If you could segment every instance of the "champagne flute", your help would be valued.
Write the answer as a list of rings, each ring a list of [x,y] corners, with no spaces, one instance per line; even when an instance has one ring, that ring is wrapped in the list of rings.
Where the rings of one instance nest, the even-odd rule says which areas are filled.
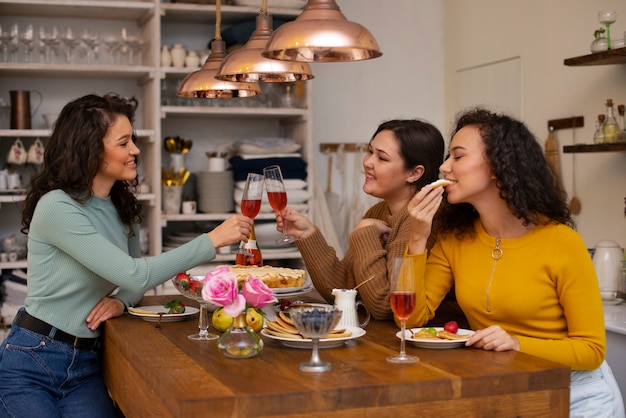
[[[253,219],[257,216],[260,210],[262,197],[263,193],[264,177],[262,174],[252,173],[248,173],[241,200],[240,206],[242,214]],[[241,241],[238,249],[233,252],[235,254],[241,254],[247,256],[255,256],[245,249],[245,242]]]
[[[419,361],[419,357],[406,354],[405,347],[405,341],[406,321],[414,311],[416,302],[415,287],[413,276],[413,260],[410,258],[394,258],[392,261],[392,271],[390,288],[391,292],[390,296],[392,312],[401,320],[401,343],[400,354],[387,357],[387,362],[398,363],[413,363]]]
[[[616,21],[616,12],[607,10],[603,10],[598,12],[598,19],[600,23],[604,24],[606,28],[607,40],[607,44],[608,50],[611,50],[611,42],[610,29],[610,25]]]
[[[287,196],[280,166],[276,165],[272,165],[263,169],[268,198],[270,205],[275,211],[280,212],[283,216],[283,222],[282,237],[275,241],[277,245],[286,245],[294,242],[295,238],[286,234],[288,222],[284,217],[283,211],[287,205]]]

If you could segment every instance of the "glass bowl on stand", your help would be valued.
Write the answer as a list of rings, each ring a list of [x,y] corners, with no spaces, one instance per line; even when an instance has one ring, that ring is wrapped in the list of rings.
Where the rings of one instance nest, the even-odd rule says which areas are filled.
[[[328,362],[322,361],[319,356],[319,339],[327,336],[337,325],[343,312],[331,306],[309,306],[300,307],[294,306],[289,308],[289,315],[297,329],[306,337],[312,339],[312,355],[310,360],[299,365],[299,370],[306,372],[324,372],[332,370],[332,365]]]
[[[176,277],[171,280],[175,288],[184,296],[199,302],[200,308],[198,324],[199,332],[188,336],[189,339],[201,341],[208,341],[217,339],[219,335],[211,333],[208,330],[210,321],[209,320],[209,313],[214,311],[220,306],[209,303],[203,299],[202,295],[203,281],[202,283],[203,276],[192,276],[190,281],[184,280],[177,280]]]

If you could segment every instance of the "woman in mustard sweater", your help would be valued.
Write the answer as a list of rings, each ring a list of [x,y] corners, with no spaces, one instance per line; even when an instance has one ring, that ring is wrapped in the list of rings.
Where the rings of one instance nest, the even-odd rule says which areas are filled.
[[[573,228],[574,224],[561,183],[549,165],[537,140],[522,122],[479,108],[460,115],[449,148],[449,156],[439,169],[451,184],[443,188],[424,187],[411,201],[408,206],[412,229],[406,256],[415,259],[417,307],[406,326],[421,326],[429,320],[450,288],[454,285],[458,301],[475,333],[467,342],[467,346],[497,351],[516,350],[567,365],[572,369],[570,416],[624,417],[624,406],[611,370],[604,360],[606,347],[602,304],[593,264],[582,238]],[[426,259],[427,243],[432,231],[437,237],[437,242]]]

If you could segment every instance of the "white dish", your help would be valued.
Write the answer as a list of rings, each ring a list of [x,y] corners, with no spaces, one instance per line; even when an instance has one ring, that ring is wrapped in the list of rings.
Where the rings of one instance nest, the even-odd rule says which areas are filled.
[[[625,300],[621,298],[615,298],[617,299],[609,300],[602,300],[602,303],[606,305],[618,305],[620,304]]]
[[[159,317],[161,316],[160,322],[164,323],[167,322],[173,322],[182,321],[193,315],[197,314],[200,310],[198,308],[186,306],[185,308],[185,312],[181,314],[167,314],[168,309],[163,306],[157,305],[151,306],[141,306],[134,308],[144,311],[148,311],[155,312],[157,314],[133,313],[132,308],[128,311],[131,315],[139,317],[146,321],[151,322],[159,322]],[[162,311],[163,315],[159,315]]]
[[[435,349],[446,349],[459,347],[463,347],[470,335],[474,334],[475,331],[459,328],[457,332],[459,334],[467,334],[467,338],[460,340],[434,340],[417,338],[413,338],[413,334],[426,327],[422,327],[418,328],[414,328],[405,330],[405,340],[412,343],[417,347]],[[396,336],[401,339],[401,331],[397,331]],[[432,327],[439,331],[443,330],[443,327]]]
[[[297,295],[309,292],[313,287],[312,283],[307,281],[304,285],[299,287],[285,288],[272,288],[272,290],[275,295],[279,295],[284,297],[287,294],[293,294]]]
[[[345,331],[353,334],[347,337],[329,338],[319,339],[319,348],[330,348],[339,347],[343,345],[345,341],[346,341],[358,338],[366,334],[365,330],[359,327],[347,326]],[[312,349],[312,339],[294,339],[279,337],[266,332],[266,328],[261,331],[262,335],[268,338],[279,341],[284,345],[293,348]]]

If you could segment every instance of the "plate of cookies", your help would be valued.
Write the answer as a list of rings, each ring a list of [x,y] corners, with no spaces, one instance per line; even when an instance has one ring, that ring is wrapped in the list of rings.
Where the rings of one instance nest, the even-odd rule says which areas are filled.
[[[405,330],[405,340],[410,342],[417,347],[435,349],[445,349],[463,347],[465,343],[474,332],[474,331],[459,328],[455,334],[447,331],[442,327],[425,327],[423,328],[414,328]],[[397,331],[396,337],[401,338],[401,331]]]

